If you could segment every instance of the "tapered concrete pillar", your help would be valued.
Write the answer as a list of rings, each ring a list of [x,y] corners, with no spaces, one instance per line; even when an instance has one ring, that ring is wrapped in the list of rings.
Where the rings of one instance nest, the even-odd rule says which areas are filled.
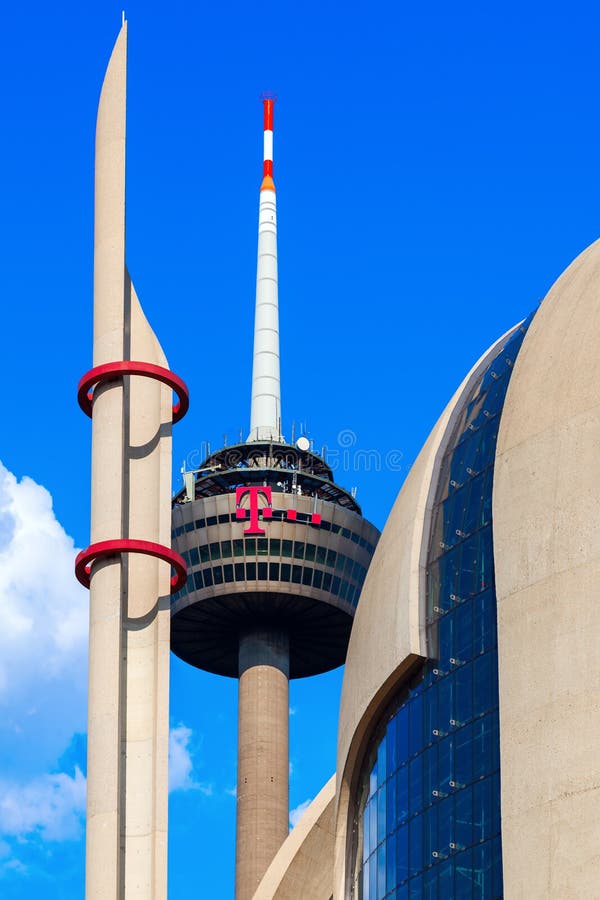
[[[166,852],[168,773],[169,611],[170,565],[151,556],[116,554],[92,563],[90,582],[89,690],[86,861],[86,900],[163,900],[166,896]],[[92,543],[130,538],[170,546],[171,443],[171,390],[158,382],[138,376],[124,376],[99,384],[94,393],[92,425]],[[131,359],[166,367],[165,357],[142,312],[125,265],[125,138],[127,27],[124,23],[111,56],[101,93],[96,132],[94,280],[94,366]]]
[[[289,823],[289,640],[286,632],[257,627],[240,637],[239,660],[238,763],[237,790],[236,873],[236,900],[250,900],[274,856],[288,835]]]

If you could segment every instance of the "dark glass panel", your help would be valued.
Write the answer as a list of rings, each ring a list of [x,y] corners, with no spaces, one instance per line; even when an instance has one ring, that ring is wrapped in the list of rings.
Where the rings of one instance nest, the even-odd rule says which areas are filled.
[[[249,563],[249,561],[246,565],[246,579],[250,581],[251,580],[256,580],[256,562]]]
[[[469,783],[472,779],[472,725],[466,725],[458,730],[453,736],[454,752],[454,780],[457,787],[461,787]]]
[[[225,582],[229,583],[233,582],[234,578],[233,571],[233,564],[228,564],[223,566],[223,570]]]
[[[329,591],[331,586],[332,575],[329,573],[325,572],[324,574],[323,572],[323,590],[325,591]]]
[[[460,574],[457,592],[459,597],[463,600],[467,599],[480,590],[480,588],[476,587],[478,566],[477,547],[477,536],[466,538],[461,546],[460,569]]]
[[[454,836],[453,841],[456,850],[461,850],[471,845],[473,841],[473,822],[472,793],[471,788],[468,787],[456,792],[454,796],[455,805],[454,810]]]
[[[438,845],[438,804],[433,804],[423,812],[424,826],[424,847],[423,864],[428,865],[434,863],[434,858],[433,854],[439,852]]]
[[[438,876],[437,867],[433,867],[423,874],[423,900],[437,900],[438,896],[437,892],[438,882]]]
[[[488,840],[478,847],[474,847],[472,853],[473,876],[474,886],[474,897],[478,900],[492,900],[492,843]]]
[[[305,555],[305,559],[309,561],[314,561],[315,559],[316,545],[308,543],[310,544],[306,544]]]
[[[423,805],[423,755],[420,755],[411,760],[408,767],[409,791],[409,809],[411,815],[421,810]]]
[[[423,815],[415,815],[409,822],[409,874],[413,876],[417,875],[423,868]]]
[[[293,542],[290,540],[282,540],[282,556],[287,557],[292,557]]]
[[[386,871],[386,878],[385,889],[388,892],[394,889],[396,885],[396,832],[392,832],[388,837],[385,845]]]
[[[326,557],[326,548],[322,546],[317,546],[316,553],[316,561],[320,564],[324,565]]]
[[[454,727],[459,727],[470,720],[473,715],[473,664],[470,662],[457,668],[454,674],[454,688],[455,692],[453,716],[454,722]]]
[[[204,569],[202,571],[205,587],[209,587],[213,585],[213,580],[212,573],[210,569]]]
[[[221,566],[215,566],[213,569],[213,576],[215,585],[223,583],[223,575]]]
[[[217,560],[221,558],[220,546],[220,542],[213,542],[209,544],[210,548],[210,554],[212,560]]]
[[[234,565],[235,575],[235,581],[245,581],[245,567],[244,563],[237,563]]]
[[[472,788],[473,798],[473,839],[476,843],[486,840],[492,836],[492,811],[491,807],[492,797],[492,785],[491,778],[486,778],[482,780],[474,783]]]
[[[268,564],[265,562],[258,562],[257,574],[258,580],[264,581],[268,580]]]
[[[313,569],[308,567],[304,567],[302,575],[302,584],[307,586],[311,586],[312,581]]]
[[[409,882],[409,895],[410,900],[422,900],[423,896],[423,880],[421,876],[417,876]]]
[[[437,868],[438,872],[438,900],[451,900],[454,895],[453,883],[454,881],[454,872],[453,859],[449,858],[442,861]]]
[[[270,541],[270,555],[276,557],[281,555],[281,540],[272,538]]]
[[[203,586],[202,572],[198,571],[193,574],[194,580],[194,585],[196,590],[202,590],[204,585]]]
[[[294,541],[294,558],[302,560],[304,557],[304,552],[305,546],[304,542],[300,541]]]
[[[319,570],[315,569],[313,577],[313,586],[318,589],[321,589],[322,583],[323,573]]]
[[[226,558],[231,557],[232,553],[232,543],[229,539],[221,543],[221,553],[222,557]]]
[[[257,556],[263,556],[268,555],[269,551],[268,543],[268,539],[264,538],[259,538],[257,541]]]
[[[454,638],[453,657],[460,662],[466,661],[472,659],[472,608],[471,604],[463,603],[458,605],[453,614],[454,622]]]
[[[386,825],[386,786],[385,784],[377,791],[377,844],[384,840],[387,832]]]
[[[269,581],[279,581],[279,563],[275,563],[271,562],[269,565]]]
[[[473,883],[472,860],[472,853],[470,849],[458,854],[455,860],[455,892],[453,900],[473,900]]]
[[[240,539],[233,540],[233,549],[235,557],[239,557],[244,555],[244,541]]]
[[[256,556],[256,538],[245,538],[245,550],[246,556]]]
[[[400,765],[408,759],[408,705],[404,704],[398,711],[395,716],[396,720],[397,748],[398,758],[397,756],[398,765]]]
[[[289,582],[291,579],[291,565],[286,563],[282,563],[281,566],[280,580],[282,581]]]
[[[473,724],[473,779],[489,774],[493,768],[492,751],[492,721],[493,717],[488,715],[477,719]]]
[[[340,579],[338,576],[334,576],[332,580],[331,589],[331,593],[336,596],[338,595],[340,587]]]
[[[377,855],[377,897],[384,898],[386,891],[386,860],[385,856],[386,852],[386,847],[384,843],[378,848]]]
[[[398,821],[401,822],[408,818],[409,812],[409,789],[408,784],[409,770],[409,766],[404,766],[398,770],[396,778],[396,805]]]
[[[302,571],[302,567],[298,565],[292,565],[292,582],[297,584],[301,583]]]
[[[501,900],[503,893],[502,855],[501,842],[500,837],[495,837],[492,842],[492,864],[493,868],[492,891],[492,897],[496,900]]]
[[[197,566],[200,562],[199,552],[198,548],[194,547],[190,549],[189,554],[190,559],[189,560],[191,566]]]
[[[492,705],[493,684],[492,679],[492,665],[496,663],[496,659],[492,657],[492,653],[488,652],[474,659],[473,666],[473,684],[474,688],[473,707],[473,714],[476,716],[489,710]]]
[[[408,868],[409,864],[408,857],[408,842],[409,828],[407,823],[399,827],[397,831],[396,838],[397,866],[397,882],[400,884],[408,878]]]
[[[409,706],[409,715],[410,719],[409,734],[409,752],[411,756],[423,748],[423,712],[422,699],[419,697],[413,699]]]
[[[199,547],[200,559],[201,563],[209,562],[210,558],[209,549],[207,545]]]

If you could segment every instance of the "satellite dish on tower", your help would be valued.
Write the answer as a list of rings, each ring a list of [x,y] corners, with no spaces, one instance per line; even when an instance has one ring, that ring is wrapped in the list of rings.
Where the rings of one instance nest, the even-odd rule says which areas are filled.
[[[310,442],[305,436],[301,436],[296,443],[297,448],[302,451],[308,451],[310,447]]]

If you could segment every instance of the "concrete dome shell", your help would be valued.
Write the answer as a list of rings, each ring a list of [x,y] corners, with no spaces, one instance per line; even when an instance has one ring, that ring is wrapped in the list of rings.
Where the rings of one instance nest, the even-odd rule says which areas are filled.
[[[600,836],[600,663],[600,618],[598,614],[600,570],[600,242],[593,243],[567,268],[546,296],[525,337],[507,393],[497,444],[493,498],[494,552],[497,592],[502,790],[502,835],[505,896],[517,899],[597,897]]]
[[[425,570],[429,538],[430,514],[436,490],[441,460],[455,424],[474,385],[481,377],[514,329],[510,330],[490,347],[473,367],[438,420],[410,471],[389,516],[371,563],[352,628],[343,683],[338,732],[335,874],[336,899],[344,896],[348,810],[353,782],[372,728],[400,682],[426,658],[425,613]]]

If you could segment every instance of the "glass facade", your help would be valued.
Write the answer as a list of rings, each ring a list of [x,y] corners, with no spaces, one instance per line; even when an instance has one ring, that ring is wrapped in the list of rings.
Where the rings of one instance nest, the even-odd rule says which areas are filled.
[[[354,900],[496,900],[503,897],[500,825],[500,786],[496,622],[492,537],[492,495],[493,467],[500,417],[513,365],[530,320],[514,332],[464,401],[442,461],[433,510],[427,568],[427,629],[430,660],[403,690],[383,717],[370,745],[359,784],[353,827],[352,896]]]

